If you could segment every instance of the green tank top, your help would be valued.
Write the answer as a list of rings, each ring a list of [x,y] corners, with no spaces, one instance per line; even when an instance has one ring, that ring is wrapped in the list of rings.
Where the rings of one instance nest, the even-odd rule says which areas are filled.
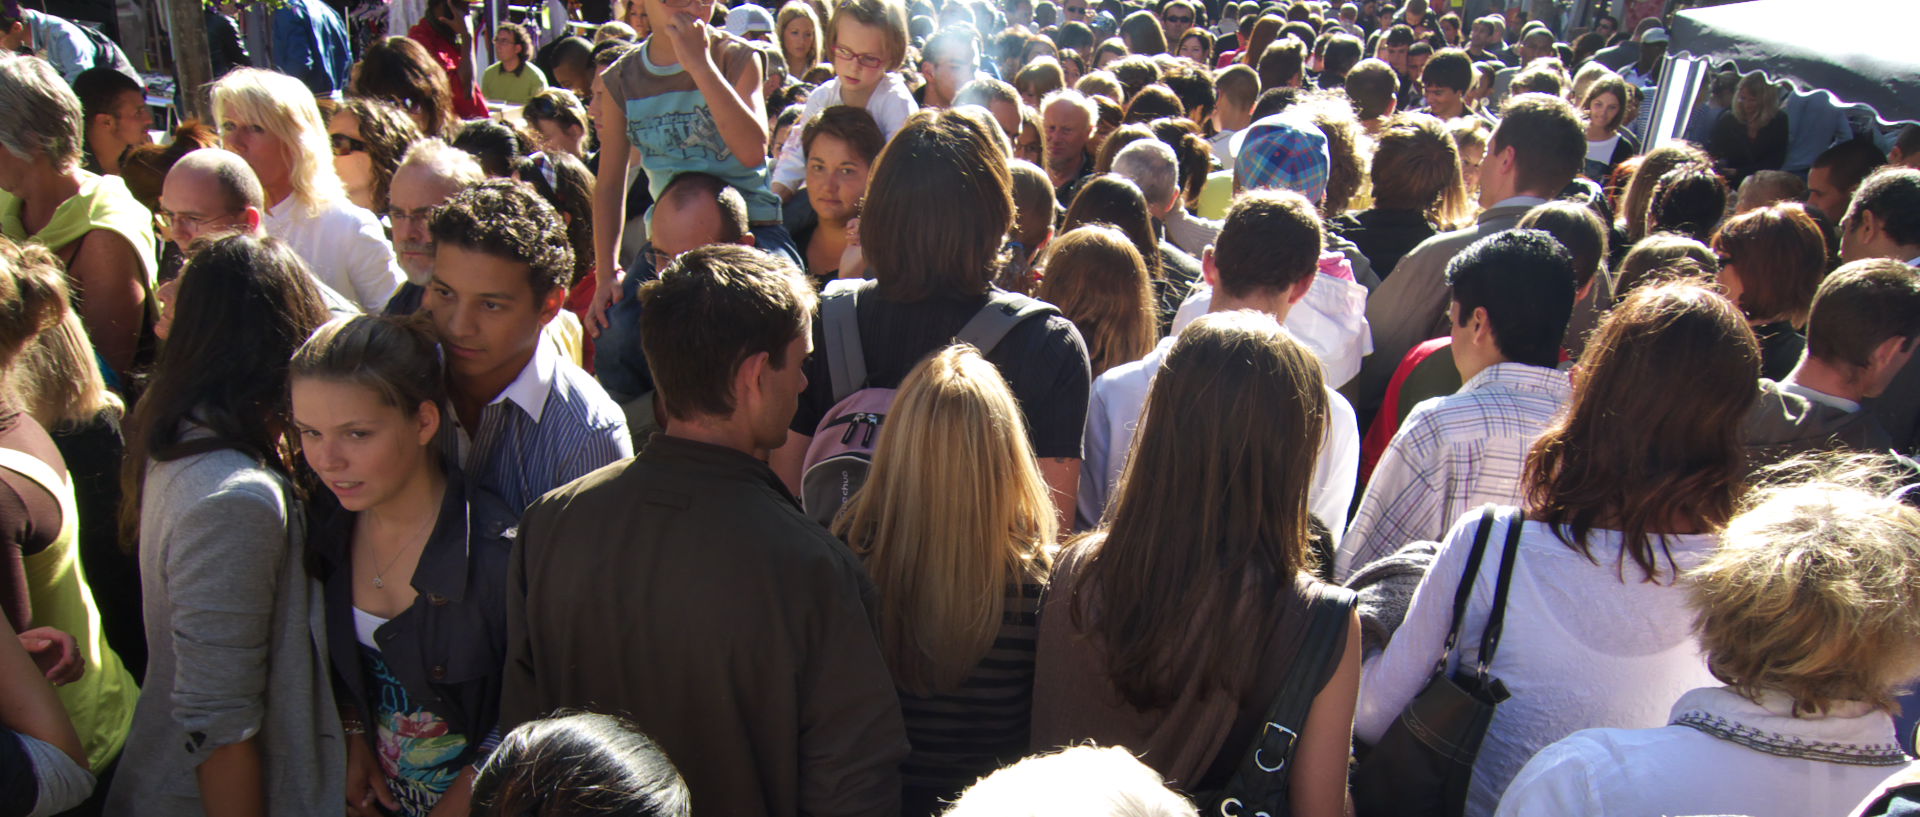
[[[155,286],[158,254],[152,213],[133,196],[120,176],[96,176],[84,183],[78,193],[57,207],[51,220],[37,233],[28,235],[22,222],[23,202],[0,190],[0,233],[16,241],[36,241],[57,253],[92,230],[101,229],[120,235],[131,245],[140,261],[143,286],[150,292]]]
[[[62,515],[61,529],[53,545],[24,559],[34,626],[51,626],[73,635],[86,669],[82,679],[55,689],[74,724],[95,773],[118,757],[129,731],[139,691],[135,680],[104,640],[100,616],[78,556],[78,512],[71,482],[60,478],[47,463],[16,449],[0,448],[0,466],[33,480],[57,499]]]

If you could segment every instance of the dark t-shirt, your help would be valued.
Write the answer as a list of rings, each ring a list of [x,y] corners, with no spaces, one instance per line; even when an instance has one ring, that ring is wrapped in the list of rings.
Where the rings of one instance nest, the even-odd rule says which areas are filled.
[[[1082,440],[1092,377],[1086,347],[1078,330],[1064,316],[1031,317],[1012,329],[985,358],[997,366],[1023,408],[1036,458],[1082,458]],[[868,387],[897,388],[911,368],[930,353],[951,344],[956,334],[988,300],[985,294],[963,299],[936,298],[910,303],[883,300],[870,289],[862,294],[858,311],[859,332],[869,374]],[[805,365],[809,383],[789,428],[810,437],[835,402],[826,358],[823,321],[813,321],[815,352]]]

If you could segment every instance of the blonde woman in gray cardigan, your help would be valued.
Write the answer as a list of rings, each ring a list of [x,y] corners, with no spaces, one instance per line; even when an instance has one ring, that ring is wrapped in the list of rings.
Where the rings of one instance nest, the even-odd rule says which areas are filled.
[[[289,357],[329,314],[309,273],[285,243],[243,235],[219,239],[195,255],[182,276],[172,333],[130,424],[125,475],[129,515],[137,512],[139,555],[150,662],[126,749],[111,787],[106,813],[159,817],[339,814],[344,797],[344,744],[323,653],[320,585],[304,570],[301,513],[289,490],[281,413]]]

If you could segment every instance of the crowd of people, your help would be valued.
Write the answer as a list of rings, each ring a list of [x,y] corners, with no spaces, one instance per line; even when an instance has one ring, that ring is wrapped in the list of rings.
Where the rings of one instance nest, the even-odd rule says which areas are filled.
[[[58,815],[1232,815],[1906,814],[1920,808],[1910,699],[1920,683],[1920,226],[1920,125],[1892,129],[1752,73],[1712,72],[1679,139],[1652,130],[1668,35],[1660,17],[1570,26],[1483,1],[792,0],[777,8],[699,0],[617,0],[579,35],[509,22],[488,31],[459,0],[430,0],[406,35],[354,41],[322,0],[275,8],[273,71],[238,52],[205,91],[211,113],[151,139],[145,87],[118,52],[10,0],[0,15],[0,696],[0,815]],[[1434,707],[1477,706],[1477,728],[1436,727]]]

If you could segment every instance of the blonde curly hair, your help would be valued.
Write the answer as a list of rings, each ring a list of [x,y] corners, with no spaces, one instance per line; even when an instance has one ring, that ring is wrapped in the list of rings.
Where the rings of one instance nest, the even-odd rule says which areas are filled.
[[[1891,712],[1896,688],[1920,673],[1920,595],[1912,591],[1920,582],[1920,510],[1902,500],[1901,483],[1917,479],[1911,467],[1885,455],[1827,455],[1793,460],[1769,470],[1726,527],[1716,554],[1687,574],[1698,634],[1714,675],[1743,696],[1756,700],[1764,690],[1784,693],[1793,699],[1795,714],[1820,714],[1842,701],[1861,701]]]

